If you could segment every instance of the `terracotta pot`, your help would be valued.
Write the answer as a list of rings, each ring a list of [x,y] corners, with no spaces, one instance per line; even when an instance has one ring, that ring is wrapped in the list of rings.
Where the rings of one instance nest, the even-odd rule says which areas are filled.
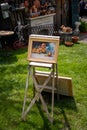
[[[66,41],[65,44],[67,46],[72,46],[73,44],[74,43],[70,41]]]
[[[73,43],[77,43],[79,39],[79,37],[78,36],[74,36],[73,35],[72,40]]]

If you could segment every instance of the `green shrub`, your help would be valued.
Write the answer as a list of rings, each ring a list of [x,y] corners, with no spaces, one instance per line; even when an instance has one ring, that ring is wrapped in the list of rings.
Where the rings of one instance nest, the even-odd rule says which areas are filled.
[[[87,23],[85,21],[81,21],[80,31],[83,32],[87,32]]]

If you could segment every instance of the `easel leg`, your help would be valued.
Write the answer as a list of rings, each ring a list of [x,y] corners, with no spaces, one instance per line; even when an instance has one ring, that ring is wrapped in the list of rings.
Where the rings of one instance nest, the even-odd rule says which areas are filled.
[[[27,108],[27,109],[23,114],[22,119],[24,119],[24,121],[27,114],[30,110],[33,105],[34,105],[36,100],[37,100],[39,93],[36,93],[35,97],[33,99]]]
[[[27,97],[28,85],[30,74],[30,70],[28,70],[28,73],[26,81],[25,93],[23,106],[22,113],[22,119],[24,114],[25,108]],[[29,68],[28,67],[28,69],[29,69]]]
[[[52,119],[53,117],[54,105],[54,92],[55,80],[55,73],[54,68],[55,66],[53,64],[53,68],[52,81]]]
[[[59,91],[58,93],[59,84],[58,73],[58,65],[56,63],[56,80],[57,92],[57,100],[59,100],[59,93],[58,95]]]
[[[48,120],[52,123],[53,123],[53,117],[51,117],[46,105],[46,104],[40,92],[39,95],[41,101],[46,113],[47,113]]]

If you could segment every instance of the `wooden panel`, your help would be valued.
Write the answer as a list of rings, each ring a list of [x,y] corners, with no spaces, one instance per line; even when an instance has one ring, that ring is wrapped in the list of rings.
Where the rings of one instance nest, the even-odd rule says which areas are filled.
[[[73,96],[72,85],[72,78],[68,77],[66,77],[58,76],[58,81],[57,79],[58,83],[58,89],[59,94],[69,96]],[[41,73],[40,72],[36,72],[35,76],[38,82],[38,84],[43,84],[47,77],[49,76],[48,73],[45,72]],[[48,84],[49,87],[51,87],[52,81],[52,77]],[[45,89],[44,91],[50,92],[50,90]],[[55,88],[55,93],[57,93],[57,89],[56,90]],[[55,77],[55,82],[56,80],[56,75]],[[55,85],[56,89],[57,88],[57,86]],[[56,82],[54,83],[56,84]]]
[[[54,24],[54,19],[55,13],[52,14],[40,16],[34,18],[30,18],[26,19],[29,20],[31,25],[31,27],[36,26],[44,25],[48,25],[48,22],[50,24]]]

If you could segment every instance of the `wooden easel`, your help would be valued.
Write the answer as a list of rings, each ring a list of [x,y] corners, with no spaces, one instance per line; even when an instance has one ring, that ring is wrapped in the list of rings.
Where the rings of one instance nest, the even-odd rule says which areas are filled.
[[[30,62],[29,65],[27,78],[26,83],[25,93],[23,106],[22,115],[22,119],[25,120],[26,116],[29,112],[32,107],[39,98],[41,102],[47,115],[48,120],[52,123],[53,123],[53,117],[54,101],[54,93],[55,89],[59,90],[58,89],[58,85],[57,84],[57,88],[55,88],[55,83],[59,83],[56,81],[55,82],[55,75],[56,73],[56,77],[58,76],[58,71],[57,64],[51,63],[53,64],[49,63],[44,63],[34,62]],[[36,79],[35,76],[35,70],[36,72],[35,68],[37,67],[48,68],[50,69],[50,71],[49,75],[45,81],[42,85],[38,84]],[[32,77],[34,86],[35,88],[35,94],[28,107],[26,108],[28,109],[25,109],[27,96],[28,87],[29,79],[30,75]],[[52,100],[51,113],[49,113],[47,106],[44,100],[41,92],[45,89],[46,89],[46,88],[51,90],[52,92]],[[47,86],[47,84],[52,77],[52,86],[48,87],[50,86]],[[57,79],[59,78],[56,78]]]

